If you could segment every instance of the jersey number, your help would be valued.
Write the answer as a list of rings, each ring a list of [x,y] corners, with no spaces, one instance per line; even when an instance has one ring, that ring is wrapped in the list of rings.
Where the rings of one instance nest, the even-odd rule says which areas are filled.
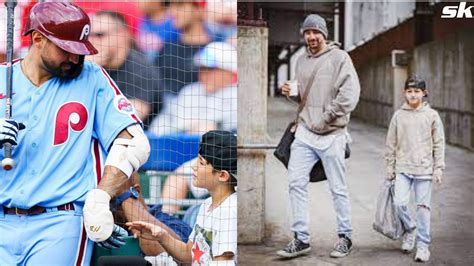
[[[64,143],[68,140],[69,134],[69,125],[72,130],[77,131],[82,131],[85,127],[87,123],[88,117],[88,113],[86,108],[83,104],[76,102],[70,102],[62,105],[58,110],[56,115],[54,135],[54,145],[60,145]]]

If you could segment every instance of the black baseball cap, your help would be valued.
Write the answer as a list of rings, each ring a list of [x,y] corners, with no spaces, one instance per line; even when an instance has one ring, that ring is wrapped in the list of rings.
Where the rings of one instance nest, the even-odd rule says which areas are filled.
[[[228,131],[218,130],[213,130],[204,134],[199,145],[199,149],[198,153],[209,163],[213,166],[214,169],[222,171],[223,170],[227,171],[232,174],[236,179],[237,169],[237,138],[236,134]]]
[[[418,88],[424,90],[426,89],[426,82],[418,76],[417,75],[413,75],[406,80],[405,85],[405,89],[412,88]]]

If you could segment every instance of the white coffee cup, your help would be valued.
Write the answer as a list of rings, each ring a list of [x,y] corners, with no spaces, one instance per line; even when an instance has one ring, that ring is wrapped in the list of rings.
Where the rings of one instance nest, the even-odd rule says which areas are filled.
[[[290,80],[287,82],[290,88],[289,96],[298,96],[298,81],[296,80]]]

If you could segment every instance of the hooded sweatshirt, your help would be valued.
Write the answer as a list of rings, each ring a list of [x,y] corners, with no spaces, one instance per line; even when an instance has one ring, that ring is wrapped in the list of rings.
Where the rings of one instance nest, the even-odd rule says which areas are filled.
[[[306,128],[319,135],[336,134],[344,132],[350,118],[350,114],[355,108],[359,100],[360,90],[359,80],[356,72],[349,55],[338,47],[336,43],[328,43],[327,50],[319,55],[313,55],[308,51],[297,60],[296,67],[296,78],[298,82],[299,95],[302,97],[310,80],[314,79],[305,105],[299,116],[299,121],[303,123]],[[316,66],[320,68],[314,76],[311,75]]]
[[[442,172],[445,167],[444,155],[445,147],[445,141],[443,125],[439,115],[435,110],[431,108],[427,102],[425,102],[415,110],[409,104],[404,103],[401,109],[397,110],[392,118],[387,135],[386,142],[387,150],[386,154],[387,170],[388,174],[401,173],[430,177],[436,171]]]

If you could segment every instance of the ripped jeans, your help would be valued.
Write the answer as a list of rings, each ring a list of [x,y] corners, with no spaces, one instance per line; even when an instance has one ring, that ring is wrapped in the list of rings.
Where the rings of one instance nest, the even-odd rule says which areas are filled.
[[[432,179],[419,179],[415,178],[411,175],[401,173],[396,175],[394,203],[398,210],[401,221],[406,231],[410,231],[417,228],[416,243],[418,247],[423,246],[428,247],[430,243],[430,223],[431,203]],[[415,192],[416,210],[416,224],[410,216],[408,209],[408,204],[410,200],[410,194],[412,186]]]

